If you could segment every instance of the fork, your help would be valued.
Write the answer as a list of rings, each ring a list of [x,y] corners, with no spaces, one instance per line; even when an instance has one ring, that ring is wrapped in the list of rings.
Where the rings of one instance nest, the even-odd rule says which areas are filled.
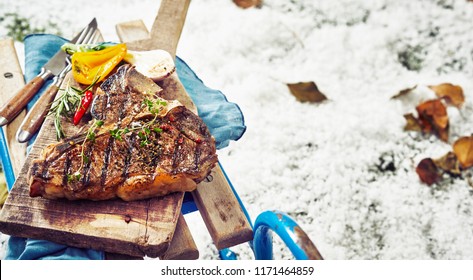
[[[58,75],[53,78],[53,82],[37,101],[28,113],[17,132],[16,138],[18,142],[23,143],[31,139],[41,127],[48,113],[52,103],[66,75],[72,68],[71,59],[71,55],[68,54],[65,59],[66,65]],[[96,28],[88,27],[81,33],[76,43],[77,44],[88,44],[98,42],[100,35]]]

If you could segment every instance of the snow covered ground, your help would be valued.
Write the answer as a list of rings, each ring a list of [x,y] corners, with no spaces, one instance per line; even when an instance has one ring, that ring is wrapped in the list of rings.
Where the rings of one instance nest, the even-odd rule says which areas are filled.
[[[337,0],[266,0],[260,9],[240,9],[229,0],[198,0],[191,3],[177,54],[187,62],[208,86],[222,90],[232,102],[238,103],[244,113],[248,129],[243,138],[219,152],[220,160],[252,217],[265,210],[276,209],[286,212],[296,219],[311,238],[325,259],[473,259],[473,198],[472,171],[466,172],[462,178],[450,179],[437,186],[429,187],[419,181],[414,168],[423,157],[441,157],[452,148],[436,138],[403,131],[404,121],[403,114],[414,109],[417,103],[403,103],[389,99],[402,89],[418,85],[415,93],[424,96],[434,95],[426,86],[447,82],[462,86],[467,100],[461,110],[449,108],[450,126],[450,143],[473,132],[473,3],[463,0],[397,0]],[[100,1],[47,1],[1,0],[0,13],[14,12],[31,19],[32,24],[44,26],[51,22],[59,23],[64,36],[69,37],[95,16],[106,40],[117,40],[114,24],[142,18],[149,28],[159,7],[159,1],[104,0]],[[319,104],[298,103],[284,84],[300,81],[314,81],[330,101]],[[203,259],[217,259],[216,251],[198,213],[186,215]],[[245,244],[234,248],[243,260],[254,258]],[[275,258],[290,259],[290,253],[277,241]],[[0,36],[6,31],[0,28]]]

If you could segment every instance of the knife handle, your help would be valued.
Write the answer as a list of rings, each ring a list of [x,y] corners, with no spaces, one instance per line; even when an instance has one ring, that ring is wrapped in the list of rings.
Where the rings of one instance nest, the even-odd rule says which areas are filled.
[[[53,82],[48,88],[40,97],[28,113],[22,123],[17,133],[17,141],[21,143],[28,141],[40,128],[46,117],[48,113],[52,103],[59,89],[60,81],[59,83],[57,77],[55,77]]]
[[[43,85],[45,81],[52,75],[51,71],[47,70],[43,68],[40,74],[35,77],[13,96],[7,101],[7,103],[0,108],[0,119],[3,121],[0,121],[0,127],[14,120],[14,119],[22,110],[39,90]]]

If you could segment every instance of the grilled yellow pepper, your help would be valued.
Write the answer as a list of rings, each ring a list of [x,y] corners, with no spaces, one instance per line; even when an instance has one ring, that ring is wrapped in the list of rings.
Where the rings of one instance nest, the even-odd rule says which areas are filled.
[[[126,44],[117,44],[117,45],[109,47],[99,51],[83,52],[77,52],[72,55],[71,59],[73,76],[76,81],[82,84],[91,85],[94,81],[98,82],[104,79],[126,55],[127,51]]]

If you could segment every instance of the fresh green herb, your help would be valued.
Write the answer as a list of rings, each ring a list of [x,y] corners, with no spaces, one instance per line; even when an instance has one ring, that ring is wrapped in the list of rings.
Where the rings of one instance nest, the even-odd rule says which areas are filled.
[[[145,135],[141,130],[139,133],[138,131],[138,136],[141,140],[145,139]]]
[[[62,92],[58,98],[54,100],[49,111],[49,114],[54,116],[54,122],[57,138],[58,141],[65,136],[62,126],[61,121],[61,117],[70,117],[75,111],[75,109],[78,105],[80,103],[81,97],[80,91],[68,85],[65,89],[60,89]]]
[[[149,143],[150,145],[150,141],[146,139],[147,140],[144,140],[140,141],[140,147],[143,147],[148,145]]]
[[[81,153],[81,155],[82,159],[85,164],[88,164],[90,160],[88,156],[87,156],[83,153]]]
[[[154,118],[151,120],[139,126],[131,128],[125,128],[121,129],[117,128],[109,130],[111,136],[115,139],[121,141],[123,140],[122,135],[126,134],[131,131],[139,130],[137,134],[140,140],[140,146],[143,147],[150,144],[149,136],[151,132],[150,127],[155,123],[159,113],[162,111],[167,104],[167,102],[163,100],[159,100],[153,101],[149,99],[145,98],[142,103],[142,106],[148,109],[148,111],[154,114]],[[156,127],[152,128],[154,132],[160,134],[163,130],[160,128]]]
[[[157,116],[155,116],[152,120],[145,123],[143,125],[132,128],[128,128],[128,127],[122,129],[116,128],[109,131],[112,137],[117,140],[121,141],[123,140],[122,136],[127,133],[132,131],[136,131],[139,130],[137,134],[140,140],[140,146],[142,147],[147,145],[150,144],[149,137],[149,136],[151,132],[150,126],[156,122]],[[163,130],[160,128],[155,127],[153,130],[156,133],[160,134]]]
[[[143,101],[143,105],[148,108],[148,111],[155,115],[160,113],[167,104],[167,102],[159,99],[154,102],[146,98]]]
[[[155,102],[155,106],[149,111],[154,114],[159,114],[163,108],[163,107],[167,105],[167,102],[166,101],[162,101],[158,100]]]
[[[61,50],[65,52],[70,55],[71,55],[77,52],[86,52],[99,51],[111,46],[116,45],[114,44],[109,43],[89,44],[80,44],[66,43],[61,46]]]
[[[86,141],[90,141],[91,143],[95,143],[96,135],[95,130],[103,125],[105,123],[101,120],[95,120],[94,122],[89,128],[83,141],[81,145],[81,152],[79,156],[81,157],[81,164],[78,169],[74,174],[68,174],[68,182],[69,180],[69,176],[74,176],[72,175],[78,174],[80,177],[80,172],[85,164],[87,164],[90,162],[90,158],[85,154],[85,145]]]
[[[149,108],[148,109],[150,112],[154,106],[153,102],[150,100],[146,98],[143,101],[143,105]]]
[[[164,101],[157,100],[156,103],[157,106],[165,106],[168,104],[166,103],[168,102]]]
[[[125,130],[121,129],[115,128],[117,129],[110,130],[110,133],[113,138],[117,140],[123,140],[122,137],[122,135],[124,131]]]
[[[123,140],[122,135],[126,134],[131,131],[129,128],[119,129],[120,128],[116,128],[114,129],[109,131],[112,137],[115,139],[120,141]]]
[[[79,173],[75,173],[73,174],[67,174],[67,181],[70,183],[75,181],[79,181],[81,177],[81,174]]]
[[[60,118],[60,116],[56,116],[56,114],[54,120],[54,125],[55,127],[57,139],[58,141],[66,135],[64,134]]]
[[[52,102],[51,107],[48,114],[54,116],[54,124],[58,141],[65,136],[62,125],[61,120],[63,116],[68,118],[72,117],[80,104],[82,97],[86,91],[93,87],[100,77],[96,77],[93,83],[85,88],[86,89],[81,89],[74,87],[69,84],[63,89],[60,89],[61,93],[59,97]]]
[[[94,143],[96,138],[95,129],[102,126],[104,122],[101,120],[95,120],[94,124],[88,129],[86,136],[86,140],[88,140]],[[85,143],[84,141],[83,145]]]
[[[86,139],[92,141],[90,142],[95,142],[95,139],[96,137],[94,132],[91,132],[87,134]]]

